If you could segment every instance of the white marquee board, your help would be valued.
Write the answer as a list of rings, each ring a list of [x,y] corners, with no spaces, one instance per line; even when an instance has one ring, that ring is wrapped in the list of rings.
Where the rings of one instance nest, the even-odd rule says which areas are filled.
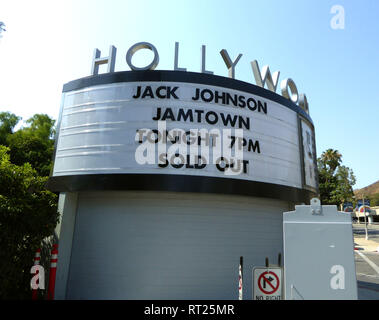
[[[248,161],[246,172],[231,177],[233,178],[302,188],[298,119],[297,113],[289,108],[274,101],[241,91],[206,85],[177,82],[122,82],[95,86],[64,93],[60,127],[53,176],[91,174],[127,173],[196,175],[228,178],[225,173],[210,164],[200,170],[183,167],[178,169],[171,166],[163,168],[154,163],[141,165],[136,162],[135,154],[139,144],[136,140],[136,131],[142,129],[158,129],[158,121],[166,110],[170,108],[170,114],[175,116],[175,122],[172,118],[165,119],[167,130],[179,128],[186,131],[192,129],[242,129],[244,138],[257,146],[258,140],[259,150],[255,150],[244,148],[243,158]],[[196,89],[228,94],[264,104],[267,108],[258,110],[255,103],[250,103],[250,108],[223,104],[220,98],[218,103],[192,100],[196,95]],[[156,88],[163,87],[176,88],[174,93],[177,98],[163,99],[156,97]],[[139,87],[145,88],[149,86],[155,97],[148,95],[143,98],[136,98]],[[313,135],[312,127],[303,124],[303,141],[307,141],[307,135]],[[307,172],[314,171],[314,160],[306,158]],[[315,180],[307,179],[307,184],[315,188]],[[213,123],[205,121],[207,112],[213,112],[209,118]],[[234,120],[234,128],[231,121],[224,121],[228,118]],[[178,121],[178,112],[182,112],[182,116]],[[160,90],[162,95],[168,90]],[[215,113],[219,119],[215,123]],[[188,118],[183,117],[183,111]]]

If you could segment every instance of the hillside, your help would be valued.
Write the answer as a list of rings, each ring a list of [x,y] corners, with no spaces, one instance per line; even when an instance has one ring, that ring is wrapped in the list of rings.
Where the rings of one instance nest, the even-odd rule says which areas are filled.
[[[354,194],[357,195],[361,195],[362,193],[366,196],[372,195],[374,194],[378,194],[379,192],[379,180],[374,183],[366,187],[360,189],[354,190]]]

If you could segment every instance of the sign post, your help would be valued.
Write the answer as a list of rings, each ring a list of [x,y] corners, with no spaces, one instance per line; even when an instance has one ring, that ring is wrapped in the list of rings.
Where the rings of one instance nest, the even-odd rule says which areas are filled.
[[[360,213],[363,209],[364,220],[365,226],[365,238],[367,241],[369,237],[368,236],[367,218],[366,215],[366,206],[370,206],[370,202],[369,199],[365,199],[363,194],[362,197],[362,202],[361,204],[359,199],[358,202],[358,209]]]
[[[254,267],[253,270],[253,300],[282,300],[282,268],[278,267]]]
[[[362,196],[363,198],[363,202],[362,200],[364,213],[365,229],[365,239],[368,240],[368,236],[367,223],[366,211],[365,202],[364,195]]]

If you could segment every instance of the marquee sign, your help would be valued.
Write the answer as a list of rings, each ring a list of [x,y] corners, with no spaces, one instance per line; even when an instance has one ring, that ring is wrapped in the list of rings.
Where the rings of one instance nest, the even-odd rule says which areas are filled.
[[[126,62],[132,71],[140,71],[153,70],[159,65],[159,56],[158,51],[153,44],[146,42],[139,42],[130,47],[126,54]],[[276,71],[272,75],[268,66],[264,66],[261,71],[257,61],[251,61],[251,66],[256,83],[256,85],[263,88],[266,84],[269,91],[275,92],[279,82],[280,71]],[[280,83],[280,88],[282,96],[290,100],[294,103],[299,105],[307,113],[309,113],[309,108],[307,99],[305,94],[299,94],[295,82],[290,78],[285,78]],[[97,75],[99,71],[99,65],[103,64],[107,64],[107,73],[114,73],[117,49],[112,44],[109,49],[109,55],[105,57],[100,57],[101,51],[97,49],[94,50],[91,73],[93,75]],[[135,66],[132,62],[132,58],[135,53],[142,49],[147,49],[152,51],[153,55],[153,60],[147,66],[139,67]],[[235,79],[235,69],[242,56],[241,52],[233,61],[226,49],[221,49],[220,54],[228,70],[228,77]],[[213,72],[206,69],[206,46],[202,44],[201,66],[200,73],[209,74],[213,74]],[[187,69],[178,66],[179,56],[179,43],[175,41],[174,66],[174,71],[187,71]]]
[[[98,75],[96,70],[95,75],[70,82],[64,86],[56,143],[54,167],[48,186],[55,191],[69,191],[109,189],[158,190],[229,193],[271,197],[297,201],[305,201],[318,192],[314,128],[308,113],[292,101],[273,92],[245,82],[204,73],[146,70],[140,71],[112,72]]]

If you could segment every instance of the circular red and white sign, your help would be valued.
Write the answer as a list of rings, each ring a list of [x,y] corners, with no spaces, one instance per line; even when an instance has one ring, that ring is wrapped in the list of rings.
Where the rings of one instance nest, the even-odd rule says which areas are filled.
[[[259,276],[258,281],[258,286],[260,290],[264,293],[268,295],[270,294],[274,294],[278,289],[280,285],[280,281],[278,277],[274,272],[270,271],[266,271]],[[270,276],[272,275],[273,277]]]

